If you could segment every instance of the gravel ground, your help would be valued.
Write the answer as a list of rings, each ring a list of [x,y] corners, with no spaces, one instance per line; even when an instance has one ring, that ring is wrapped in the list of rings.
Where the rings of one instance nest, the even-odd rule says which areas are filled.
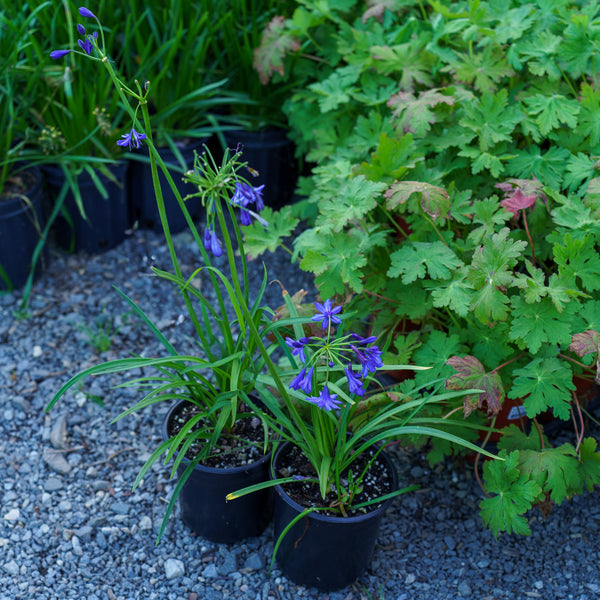
[[[476,511],[481,495],[470,464],[446,462],[432,471],[418,451],[398,451],[396,457],[404,482],[421,484],[420,491],[397,499],[385,517],[371,566],[358,582],[343,590],[327,594],[294,585],[275,568],[269,576],[268,563],[273,544],[270,527],[262,536],[234,545],[220,545],[192,536],[176,515],[171,518],[162,542],[155,547],[155,540],[174,481],[168,479],[168,468],[159,463],[134,493],[130,489],[140,466],[160,440],[159,429],[166,405],[109,425],[109,421],[136,398],[132,390],[109,388],[121,381],[118,377],[100,378],[66,396],[49,416],[42,410],[61,383],[84,366],[134,353],[155,354],[159,351],[153,338],[133,322],[127,307],[112,289],[114,284],[136,299],[168,332],[172,341],[185,346],[190,324],[180,318],[179,304],[171,289],[149,276],[149,264],[169,268],[169,258],[158,234],[138,230],[116,249],[97,256],[53,254],[51,264],[33,289],[30,318],[17,321],[13,315],[20,293],[0,298],[0,599],[105,600],[155,599],[166,600],[218,600],[227,598],[261,600],[327,599],[332,600],[438,600],[461,598],[495,600],[531,598],[589,600],[600,598],[600,516],[599,493],[587,494],[555,508],[545,520],[536,509],[530,515],[531,537],[501,536],[498,542],[481,524]],[[311,285],[307,276],[291,266],[284,253],[268,257],[269,279],[278,279],[292,292]],[[81,327],[110,314],[117,331],[107,352],[96,352]],[[192,240],[187,233],[175,238],[189,270],[197,266]],[[269,302],[280,305],[279,285],[269,286]],[[261,264],[252,264],[253,273],[261,275]],[[93,397],[104,399],[104,408],[93,401]]]

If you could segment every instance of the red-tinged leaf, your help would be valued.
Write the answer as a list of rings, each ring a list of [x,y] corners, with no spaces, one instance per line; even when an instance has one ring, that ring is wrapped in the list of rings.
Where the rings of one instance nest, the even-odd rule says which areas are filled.
[[[505,182],[499,183],[495,186],[504,192],[506,198],[510,198],[516,190],[520,190],[526,196],[534,195],[539,198],[543,198],[543,184],[535,176],[531,179],[508,178]]]
[[[481,393],[467,394],[464,399],[464,413],[466,418],[476,408],[482,409],[486,403],[488,414],[497,414],[500,410],[505,397],[505,393],[500,376],[497,372],[487,373],[479,360],[472,356],[459,357],[454,355],[445,363],[457,369],[458,373],[448,378],[445,384],[446,389],[453,390],[482,389]]]
[[[596,380],[600,382],[600,333],[594,330],[587,330],[582,333],[573,334],[569,348],[569,349],[580,357],[590,354],[596,354]]]
[[[369,18],[375,18],[377,21],[382,22],[384,13],[386,9],[392,12],[399,12],[405,3],[400,0],[367,0],[367,6],[369,7],[361,17],[361,22],[366,23]]]
[[[424,211],[431,216],[434,220],[438,218],[448,218],[451,204],[448,193],[442,188],[425,182],[411,181],[395,181],[385,192],[386,201],[388,209],[392,210],[399,205],[407,201],[411,195],[416,193],[420,194],[421,205]]]
[[[572,336],[572,340],[568,348],[580,357],[582,357],[588,354],[596,353],[600,353],[600,333],[594,330],[587,330],[582,333],[577,333]]]
[[[284,75],[284,60],[286,53],[293,52],[300,50],[300,42],[289,32],[285,32],[285,18],[281,16],[276,16],[267,25],[263,33],[260,44],[254,51],[254,57],[253,66],[258,73],[262,84],[267,84],[275,72]]]
[[[519,210],[523,210],[532,206],[536,203],[537,196],[533,195],[529,196],[525,196],[520,189],[517,189],[512,196],[502,201],[501,204],[507,211],[512,212],[516,216]]]

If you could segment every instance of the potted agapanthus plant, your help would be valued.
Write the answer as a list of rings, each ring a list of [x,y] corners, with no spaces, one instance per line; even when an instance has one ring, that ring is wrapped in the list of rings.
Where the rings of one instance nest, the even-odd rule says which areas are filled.
[[[132,127],[119,141],[133,149],[147,143],[158,211],[173,264],[173,272],[154,269],[155,275],[170,282],[181,296],[197,337],[197,345],[191,353],[180,353],[138,305],[127,298],[133,309],[165,348],[165,356],[124,358],[91,367],[75,375],[60,388],[48,406],[49,411],[69,389],[88,376],[150,369],[150,374],[133,378],[124,384],[143,389],[142,399],[119,415],[116,420],[160,402],[176,403],[169,413],[163,426],[164,439],[140,471],[135,487],[153,463],[166,453],[166,461],[173,459],[172,476],[179,470],[180,477],[159,532],[159,540],[177,497],[182,497],[183,518],[198,533],[216,541],[230,542],[260,533],[270,519],[270,503],[268,491],[263,497],[226,503],[225,493],[267,477],[270,430],[257,400],[250,400],[265,353],[261,347],[262,331],[271,321],[268,311],[260,302],[266,278],[255,302],[250,303],[246,261],[237,216],[243,224],[258,218],[262,206],[262,187],[253,187],[240,174],[246,166],[238,153],[230,157],[226,152],[221,165],[216,165],[209,153],[196,157],[194,170],[187,174],[187,179],[195,185],[206,212],[206,227],[203,234],[198,231],[170,173],[154,144],[147,98],[149,87],[132,89],[119,79],[105,53],[101,35],[86,33],[84,44],[89,43],[92,51],[62,50],[52,52],[52,58],[59,59],[71,52],[96,61],[105,66],[123,105],[132,121]],[[159,170],[167,181],[189,226],[205,265],[186,275],[182,271],[173,242],[158,176]],[[212,283],[212,299],[198,291],[192,284],[196,278],[204,276]],[[229,275],[211,265],[211,255],[226,255]],[[102,31],[99,21],[89,9],[83,7],[78,10],[82,17],[95,20]],[[236,264],[233,241],[230,226],[241,254],[241,269]],[[230,457],[238,456],[244,454],[237,466],[231,467]],[[143,124],[138,120],[138,112],[142,114]]]
[[[386,444],[405,436],[437,437],[475,449],[473,445],[456,436],[437,428],[440,420],[420,417],[422,407],[447,401],[457,396],[456,392],[443,391],[443,380],[434,381],[404,394],[384,390],[376,378],[377,371],[383,367],[382,352],[375,344],[375,336],[365,338],[351,332],[345,332],[341,306],[333,306],[330,300],[315,304],[316,313],[312,318],[298,317],[290,297],[285,296],[291,318],[285,321],[295,327],[295,337],[280,338],[289,366],[279,365],[258,378],[261,395],[271,412],[265,416],[284,441],[276,447],[271,468],[272,481],[229,494],[231,500],[271,485],[275,490],[274,530],[277,539],[274,554],[284,573],[296,582],[326,590],[343,588],[353,582],[367,566],[374,547],[380,522],[393,497],[416,488],[412,486],[401,488],[393,463],[385,451]],[[307,335],[303,326],[316,322],[322,323],[322,335]],[[402,366],[403,369],[426,370],[426,367]],[[282,393],[282,381],[287,381],[287,389]],[[278,389],[277,395],[269,394],[269,389]]]
[[[61,19],[50,4],[37,14],[46,36],[31,36],[26,52],[30,64],[41,64],[42,74],[33,91],[34,115],[32,126],[36,151],[44,157],[40,161],[52,207],[48,221],[52,224],[58,245],[69,250],[84,250],[91,253],[104,251],[115,246],[123,240],[130,225],[126,189],[126,175],[128,163],[124,158],[124,148],[116,143],[120,129],[127,120],[115,94],[109,77],[99,75],[92,61],[80,61],[73,53],[62,62],[48,61],[48,49],[62,42],[65,36],[71,46],[77,46],[79,53],[97,59],[92,41],[100,33],[87,30],[83,22],[73,26],[73,15],[68,3],[61,3]],[[101,40],[103,46],[117,46],[116,31],[112,30]]]
[[[152,118],[155,143],[168,166],[182,196],[193,193],[196,189],[190,184],[182,181],[183,174],[192,168],[195,152],[201,153],[215,131],[219,131],[228,120],[222,109],[234,105],[239,101],[239,94],[226,89],[227,78],[232,74],[215,74],[217,64],[211,47],[216,36],[220,35],[221,21],[204,3],[150,2],[130,3],[125,23],[124,39],[135,40],[137,52],[123,54],[123,73],[149,83],[150,89],[147,97]],[[142,227],[161,229],[161,222],[156,210],[148,155],[145,151],[133,153],[129,171],[129,194],[132,217]],[[178,232],[187,226],[174,196],[165,180],[161,177],[163,195],[171,229]],[[198,198],[191,198],[186,201],[191,216],[200,217],[202,210]],[[181,66],[185,64],[185,76],[181,75]]]
[[[31,69],[27,63],[25,53],[30,38],[35,35],[38,14],[45,6],[41,5],[33,11],[23,11],[21,7],[3,9],[0,15],[0,291],[22,287],[28,280],[30,286],[34,274],[42,265],[40,250],[43,246],[42,179],[40,170],[35,166],[28,148],[33,93],[38,83],[39,66]],[[29,296],[26,289],[24,297]]]

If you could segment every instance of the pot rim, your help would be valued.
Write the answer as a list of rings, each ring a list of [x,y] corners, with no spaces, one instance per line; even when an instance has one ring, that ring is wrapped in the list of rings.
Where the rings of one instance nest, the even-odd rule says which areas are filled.
[[[357,523],[380,516],[388,509],[396,498],[390,498],[383,501],[378,507],[363,514],[348,517],[324,515],[318,511],[313,511],[307,514],[306,517],[328,523]],[[303,512],[308,508],[301,505],[291,498],[285,491],[282,485],[278,484],[273,487],[277,493],[286,503],[299,512]],[[392,478],[392,491],[398,490],[398,476],[397,471],[390,457],[386,454],[384,449],[380,454],[389,470]],[[273,454],[273,459],[271,463],[269,473],[271,478],[274,476],[274,466],[278,456],[286,446],[293,444],[289,441],[285,441],[277,446]]]
[[[245,472],[249,469],[259,466],[270,460],[273,453],[270,451],[258,459],[249,463],[235,467],[227,467],[223,468],[207,466],[198,463],[193,469],[214,475],[227,476]],[[184,398],[178,400],[170,407],[163,420],[161,430],[161,434],[164,441],[168,440],[167,425],[171,416],[176,409],[182,404],[190,401]],[[188,464],[192,461],[184,457],[181,464],[184,465]],[[178,456],[180,452],[176,451],[174,456]]]

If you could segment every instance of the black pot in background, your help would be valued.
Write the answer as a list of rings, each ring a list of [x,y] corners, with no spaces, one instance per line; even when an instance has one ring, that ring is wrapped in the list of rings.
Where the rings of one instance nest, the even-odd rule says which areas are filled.
[[[226,495],[236,490],[268,480],[271,453],[251,464],[233,468],[222,469],[197,465],[187,480],[179,495],[179,502],[184,523],[198,535],[214,542],[223,543],[234,543],[246,538],[260,535],[271,521],[273,509],[273,493],[271,487],[230,501],[225,500]],[[163,422],[162,435],[164,440],[169,438],[167,426],[171,416],[185,400],[180,400],[171,407]],[[179,477],[185,471],[188,461],[184,460],[178,470]]]
[[[266,206],[276,209],[280,208],[292,202],[298,175],[297,163],[294,156],[294,143],[287,137],[285,129],[270,129],[263,131],[253,131],[237,130],[225,132],[225,139],[228,146],[233,152],[237,149],[244,150],[241,158],[253,171],[248,173],[242,173],[254,186],[265,185],[263,196]],[[251,176],[254,171],[259,173],[256,177]]]
[[[157,207],[149,162],[144,162],[133,159],[130,163],[129,174],[129,202],[132,221],[137,223],[142,228],[163,231]],[[159,179],[170,230],[173,234],[179,232],[186,228],[187,223],[174,194],[163,175],[159,169]],[[168,148],[158,148],[159,153],[169,169],[171,175],[182,198],[197,191],[194,185],[182,181],[183,173],[182,168],[174,153]],[[194,151],[202,155],[203,145],[208,143],[208,138],[192,139],[189,143],[180,142],[176,144],[186,163],[186,170],[192,170],[194,162]],[[196,197],[186,201],[186,207],[195,222],[201,217],[202,206],[200,198]],[[149,156],[148,149],[145,145],[143,149],[136,151],[145,157]]]
[[[96,174],[106,190],[108,198],[103,198],[88,171],[83,171],[78,178],[78,186],[87,219],[82,218],[71,189],[67,193],[63,208],[67,211],[68,217],[61,212],[57,217],[54,226],[57,243],[64,249],[77,251],[82,250],[91,253],[102,252],[115,247],[125,238],[125,233],[130,225],[127,201],[127,182],[126,177],[128,164],[125,160],[108,167],[115,179],[115,182],[96,170]],[[55,202],[66,179],[60,167],[52,166],[44,166],[43,168],[50,195]]]
[[[23,287],[30,273],[34,250],[40,239],[44,228],[42,205],[42,173],[37,167],[32,167],[23,172],[24,176],[31,179],[31,184],[22,196],[6,196],[0,197],[0,290],[4,291]],[[36,264],[36,275],[43,270],[45,256],[43,252]]]
[[[360,516],[346,517],[334,517],[315,512],[310,513],[296,522],[283,538],[277,552],[276,559],[284,574],[299,585],[312,586],[325,591],[344,588],[356,580],[368,565],[374,549],[382,516],[394,500],[390,499],[383,502],[378,508]],[[288,524],[304,510],[302,506],[290,498],[278,484],[275,488],[274,519],[274,536],[276,541]],[[398,484],[397,473],[389,457],[383,452],[378,455],[386,466],[392,478],[392,489],[396,491]],[[277,472],[278,458],[289,449],[290,445],[286,442],[278,447],[273,458],[272,475]]]

